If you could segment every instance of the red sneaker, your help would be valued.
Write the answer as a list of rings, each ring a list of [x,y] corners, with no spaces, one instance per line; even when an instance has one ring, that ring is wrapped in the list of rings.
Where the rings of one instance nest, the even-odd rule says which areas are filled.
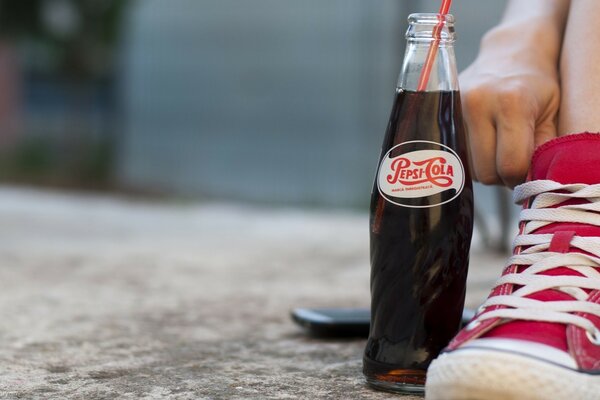
[[[432,400],[474,399],[481,400],[533,399],[548,400],[600,399],[600,134],[585,133],[558,138],[541,146],[533,155],[529,181],[515,188],[514,201],[525,204],[521,213],[520,234],[515,238],[513,255],[495,287],[470,324],[458,334],[444,351],[431,365],[427,373],[426,398]]]

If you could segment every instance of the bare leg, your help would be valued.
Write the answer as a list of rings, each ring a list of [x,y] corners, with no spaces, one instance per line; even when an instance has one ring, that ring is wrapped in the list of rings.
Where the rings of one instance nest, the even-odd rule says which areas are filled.
[[[600,11],[600,0],[573,0],[571,4],[562,50],[560,65],[561,87],[561,104],[559,113],[558,132],[559,136],[587,131],[594,132],[600,132],[600,37],[596,21]]]

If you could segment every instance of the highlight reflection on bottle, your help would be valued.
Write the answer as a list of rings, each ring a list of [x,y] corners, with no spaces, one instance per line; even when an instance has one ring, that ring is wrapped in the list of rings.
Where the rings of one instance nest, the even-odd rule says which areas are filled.
[[[409,17],[408,46],[391,115],[384,140],[371,200],[370,229],[372,314],[370,334],[364,357],[364,372],[370,385],[380,389],[404,392],[422,392],[427,367],[459,329],[465,294],[467,269],[473,219],[473,198],[453,47],[454,38],[453,17],[447,14],[441,34],[438,53],[426,91],[416,91],[420,68],[432,38],[433,27],[439,22],[438,14],[414,14]]]

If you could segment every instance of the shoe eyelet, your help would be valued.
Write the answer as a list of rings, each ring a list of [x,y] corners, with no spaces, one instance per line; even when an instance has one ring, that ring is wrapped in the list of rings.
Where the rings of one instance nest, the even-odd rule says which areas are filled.
[[[469,322],[465,328],[466,331],[469,331],[474,329],[480,325],[481,323],[482,322],[476,319],[470,322]]]
[[[594,328],[594,331],[592,332],[586,330],[586,335],[589,341],[593,344],[597,346],[600,346],[600,331],[598,328]]]

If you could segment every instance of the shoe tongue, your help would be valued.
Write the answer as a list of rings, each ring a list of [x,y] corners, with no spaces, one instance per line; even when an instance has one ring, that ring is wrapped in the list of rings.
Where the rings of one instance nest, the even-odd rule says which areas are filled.
[[[552,180],[564,184],[580,183],[589,184],[600,183],[600,149],[600,134],[583,133],[558,138],[550,141],[539,147],[533,155],[530,176],[530,180]]]

